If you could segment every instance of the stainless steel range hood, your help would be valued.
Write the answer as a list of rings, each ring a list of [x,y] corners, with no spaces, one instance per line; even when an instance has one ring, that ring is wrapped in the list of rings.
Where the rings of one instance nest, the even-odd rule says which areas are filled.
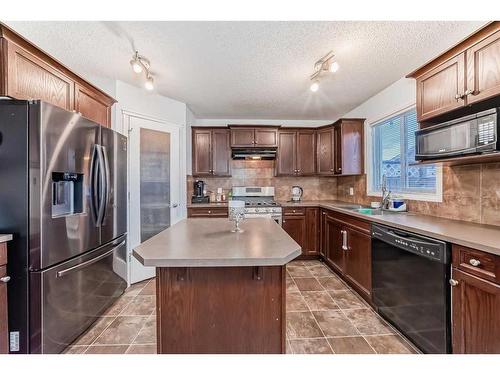
[[[274,160],[276,157],[276,148],[232,148],[232,159],[237,160]]]

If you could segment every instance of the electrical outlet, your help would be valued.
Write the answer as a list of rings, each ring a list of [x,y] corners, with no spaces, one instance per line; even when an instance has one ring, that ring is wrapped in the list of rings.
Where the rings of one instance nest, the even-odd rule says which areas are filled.
[[[354,189],[355,188],[351,187],[349,189],[349,195],[353,196],[354,194]]]

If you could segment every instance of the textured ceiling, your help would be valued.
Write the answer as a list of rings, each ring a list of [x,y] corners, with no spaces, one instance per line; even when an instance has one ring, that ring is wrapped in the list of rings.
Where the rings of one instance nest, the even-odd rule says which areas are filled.
[[[485,22],[61,22],[7,22],[10,26],[71,68],[83,75],[87,74],[117,79],[140,86],[141,81],[131,70],[129,61],[135,48],[150,59],[158,93],[187,103],[198,118],[307,119],[336,119],[420,65],[480,27]],[[314,62],[332,49],[340,65],[339,72],[322,80],[320,90],[314,94],[309,91],[309,78]]]

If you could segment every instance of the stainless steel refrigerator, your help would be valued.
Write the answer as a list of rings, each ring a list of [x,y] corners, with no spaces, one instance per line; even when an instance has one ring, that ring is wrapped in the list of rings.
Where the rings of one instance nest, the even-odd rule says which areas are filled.
[[[10,352],[15,353],[59,353],[76,338],[123,293],[127,282],[121,277],[126,274],[127,184],[127,138],[78,115],[40,101],[26,101],[2,99],[0,105],[0,232],[14,234],[14,240],[8,244],[8,273],[11,279],[8,285]]]

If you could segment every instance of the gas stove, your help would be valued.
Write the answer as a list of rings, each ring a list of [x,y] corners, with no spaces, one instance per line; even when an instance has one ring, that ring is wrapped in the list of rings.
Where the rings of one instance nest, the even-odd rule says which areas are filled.
[[[241,200],[245,201],[245,218],[250,218],[269,217],[274,219],[277,223],[281,225],[282,208],[278,203],[274,201],[274,187],[256,187],[254,186],[250,187],[232,187],[232,200]]]

